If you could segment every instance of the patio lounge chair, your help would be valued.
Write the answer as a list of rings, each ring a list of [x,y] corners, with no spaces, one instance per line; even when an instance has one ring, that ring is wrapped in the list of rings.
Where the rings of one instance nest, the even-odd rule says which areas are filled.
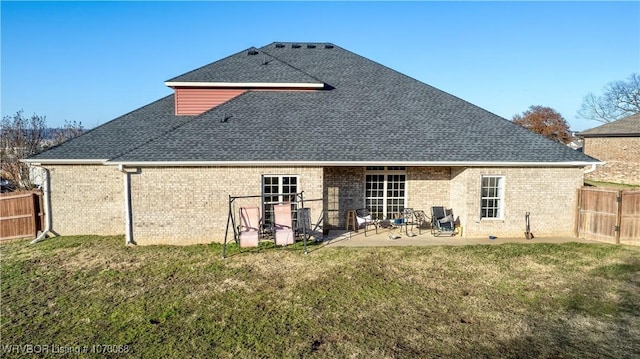
[[[239,243],[240,247],[257,247],[260,233],[260,212],[258,207],[241,207],[240,212]]]
[[[275,240],[275,244],[284,246],[295,243],[295,236],[294,231],[292,227],[292,219],[291,204],[289,203],[274,205],[274,220]]]
[[[366,208],[359,208],[361,209],[356,209],[356,214],[357,228],[364,227],[365,235],[366,237],[367,233],[367,227],[371,226],[372,224],[375,228],[376,232],[377,235],[378,231],[378,226],[376,221],[372,219],[372,217],[368,209]]]
[[[434,236],[439,236],[443,234],[452,236],[455,234],[454,219],[453,212],[451,211],[447,212],[446,208],[439,206],[435,206],[431,208],[432,220],[431,227],[431,231]]]

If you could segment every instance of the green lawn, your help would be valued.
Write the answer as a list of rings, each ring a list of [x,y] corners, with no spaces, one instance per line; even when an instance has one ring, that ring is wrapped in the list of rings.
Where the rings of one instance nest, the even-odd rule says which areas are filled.
[[[385,248],[338,248],[314,246],[306,256],[300,248],[268,248],[240,253],[232,245],[227,259],[221,259],[221,245],[125,247],[123,237],[60,237],[29,246],[27,240],[1,244],[1,332],[2,358],[21,357],[20,350],[48,350],[51,357],[62,357],[53,351],[103,351],[109,357],[180,358],[244,357],[409,358],[449,357],[454,358],[503,357],[522,358],[631,358],[640,356],[640,248],[597,244],[504,244],[500,245]]]
[[[607,189],[616,190],[631,190],[640,189],[640,185],[635,185],[619,183],[606,182],[602,182],[590,180],[585,180],[584,183],[585,185],[590,186],[599,187]]]

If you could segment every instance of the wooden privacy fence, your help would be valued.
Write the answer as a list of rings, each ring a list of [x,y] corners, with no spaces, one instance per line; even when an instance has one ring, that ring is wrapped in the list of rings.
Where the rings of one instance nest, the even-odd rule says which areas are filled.
[[[0,240],[28,237],[36,237],[38,232],[43,229],[44,221],[44,216],[42,210],[42,195],[38,192],[18,192],[16,193],[8,193],[0,195]]]
[[[578,190],[578,206],[576,228],[578,237],[612,243],[640,245],[640,190],[610,190],[595,188],[584,187]]]

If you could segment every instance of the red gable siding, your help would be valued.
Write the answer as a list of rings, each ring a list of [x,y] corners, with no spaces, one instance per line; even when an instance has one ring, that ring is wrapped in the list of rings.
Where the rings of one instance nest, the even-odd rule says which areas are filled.
[[[235,97],[247,91],[244,89],[218,89],[196,88],[175,88],[175,103],[176,115],[198,115]]]

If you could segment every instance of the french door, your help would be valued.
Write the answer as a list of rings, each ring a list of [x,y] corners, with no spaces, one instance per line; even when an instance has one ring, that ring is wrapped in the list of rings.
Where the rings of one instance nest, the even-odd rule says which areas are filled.
[[[406,171],[405,167],[367,167],[365,174],[365,203],[373,218],[382,219],[393,219],[394,215],[402,213],[404,209],[406,201]]]

